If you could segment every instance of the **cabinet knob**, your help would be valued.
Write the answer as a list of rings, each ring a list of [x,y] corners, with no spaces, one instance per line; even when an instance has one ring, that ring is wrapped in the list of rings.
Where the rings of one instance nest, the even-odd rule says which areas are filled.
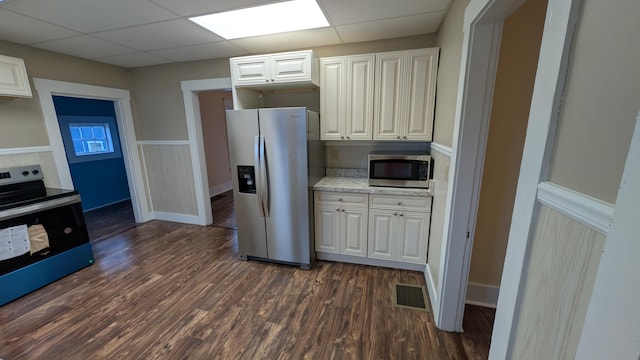
[[[400,215],[401,217],[405,215],[403,214],[402,212]]]
[[[340,209],[338,208],[334,209],[337,211],[340,211]]]
[[[339,138],[343,139],[346,137],[342,136]]]
[[[407,136],[403,136],[403,139],[407,139]]]
[[[341,202],[344,200],[341,198],[340,198],[337,200]]]
[[[343,209],[340,211],[345,212],[345,209]]]
[[[346,139],[350,139],[349,135],[348,137],[347,135]]]
[[[275,80],[276,79],[272,78],[271,81],[274,82]]]
[[[265,82],[269,82],[269,79],[265,79]]]
[[[392,215],[396,216],[398,215],[398,214],[397,212]]]
[[[399,201],[398,200],[397,205],[402,205],[402,203],[403,202]]]
[[[401,137],[399,136],[397,136],[397,139],[401,139]]]

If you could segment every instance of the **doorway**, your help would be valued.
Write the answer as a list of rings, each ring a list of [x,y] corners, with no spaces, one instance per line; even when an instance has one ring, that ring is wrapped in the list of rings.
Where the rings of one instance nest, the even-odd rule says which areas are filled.
[[[131,97],[129,91],[121,89],[35,78],[33,80],[43,113],[48,136],[53,152],[55,165],[62,189],[74,189],[74,187],[61,133],[53,99],[54,96],[62,96],[89,99],[107,100],[112,102],[123,159],[134,218],[138,223],[150,220],[150,215],[136,140],[130,101]]]
[[[232,91],[227,90],[210,90],[197,93],[198,97],[202,127],[208,181],[209,185],[209,194],[211,201],[213,221],[212,226],[236,229],[235,215],[233,199],[231,170],[230,168],[225,111],[233,109]]]
[[[498,294],[509,234],[518,178],[525,138],[546,12],[547,1],[528,0],[504,21],[501,39],[495,85],[489,126],[477,215],[467,291],[466,303],[496,308]]]
[[[54,104],[64,145],[68,163],[75,189],[81,194],[83,211],[86,212],[118,203],[130,201],[130,196],[115,115],[113,101],[59,96],[53,96]]]

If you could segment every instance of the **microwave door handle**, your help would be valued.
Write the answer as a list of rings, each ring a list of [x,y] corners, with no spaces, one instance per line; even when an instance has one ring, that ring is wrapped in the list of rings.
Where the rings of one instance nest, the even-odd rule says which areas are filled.
[[[260,168],[262,187],[262,202],[263,212],[265,217],[269,217],[269,199],[270,201],[269,186],[268,171],[267,166],[265,144],[265,137],[260,135],[260,162],[261,160]]]
[[[254,172],[256,189],[257,201],[259,212],[261,217],[264,217],[263,198],[261,173],[261,164],[260,153],[261,155],[260,146],[260,136],[254,136],[254,164],[255,174]]]

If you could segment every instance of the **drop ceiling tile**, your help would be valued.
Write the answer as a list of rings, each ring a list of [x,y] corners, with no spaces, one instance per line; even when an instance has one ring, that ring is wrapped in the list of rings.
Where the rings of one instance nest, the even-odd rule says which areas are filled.
[[[91,34],[94,36],[123,45],[142,50],[152,50],[165,49],[190,45],[220,41],[224,40],[222,38],[192,22],[185,19],[174,20],[110,31]]]
[[[444,17],[445,12],[432,13],[382,20],[347,25],[337,26],[337,31],[344,42],[350,43],[382,39],[396,38],[400,37],[423,34],[433,33],[437,31]]]
[[[150,0],[155,3],[183,16],[190,16],[214,13],[261,5],[272,3],[286,0],[245,0],[223,1],[199,0]]]
[[[186,61],[192,61],[208,59],[225,58],[245,55],[249,54],[245,50],[241,49],[227,41],[213,43],[196,45],[169,49],[153,51],[151,53],[173,61],[181,62]]]
[[[342,25],[403,16],[439,11],[445,11],[448,7],[451,1],[449,0],[347,0],[317,0],[330,19],[330,22],[334,25]]]
[[[2,9],[0,9],[0,34],[2,34],[2,39],[21,44],[26,44],[79,35],[81,34],[64,28],[53,25]]]
[[[95,59],[97,61],[128,68],[149,66],[172,62],[170,61],[154,55],[142,52],[130,54],[106,57]]]
[[[336,44],[342,43],[335,30],[331,27],[276,34],[231,40],[232,43],[246,50],[256,54],[307,48]]]
[[[87,35],[49,41],[33,44],[31,46],[52,51],[90,59],[108,56],[120,55],[135,52],[135,50]]]
[[[54,24],[61,25],[70,29],[85,33],[89,33],[144,24],[178,17],[169,11],[147,0],[106,0],[102,1],[78,0],[18,0],[1,5],[6,9],[16,12]]]

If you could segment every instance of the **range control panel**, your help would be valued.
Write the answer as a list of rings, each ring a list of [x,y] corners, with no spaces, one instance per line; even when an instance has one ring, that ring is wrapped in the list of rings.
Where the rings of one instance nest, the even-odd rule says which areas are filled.
[[[25,166],[6,168],[0,168],[0,185],[4,185],[38,180],[42,180],[44,177],[40,165],[28,165],[30,166]]]

